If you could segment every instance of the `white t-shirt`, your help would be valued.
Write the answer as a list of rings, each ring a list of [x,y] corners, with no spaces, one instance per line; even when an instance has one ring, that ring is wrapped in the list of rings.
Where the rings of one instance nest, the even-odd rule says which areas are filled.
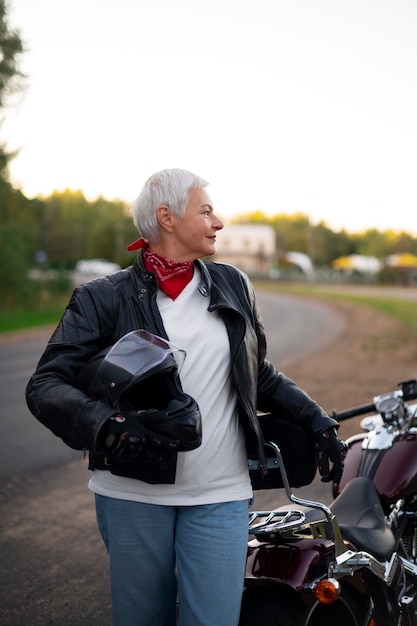
[[[202,445],[195,450],[178,453],[175,485],[151,485],[139,480],[114,475],[104,470],[95,470],[89,482],[89,488],[96,493],[106,496],[155,504],[181,506],[249,499],[253,496],[248,471],[246,451],[242,428],[238,421],[236,406],[236,394],[231,381],[231,366],[229,341],[225,325],[217,313],[208,311],[208,298],[199,293],[200,274],[196,269],[192,280],[174,301],[159,290],[157,298],[158,305],[170,342],[187,353],[180,375],[184,392],[196,399],[202,415]]]

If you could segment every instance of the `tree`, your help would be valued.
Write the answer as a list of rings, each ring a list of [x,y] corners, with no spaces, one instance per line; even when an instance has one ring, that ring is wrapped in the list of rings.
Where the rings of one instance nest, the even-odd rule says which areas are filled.
[[[36,251],[32,234],[35,228],[35,222],[29,208],[34,201],[30,201],[18,190],[13,189],[11,185],[0,176],[0,240],[2,244],[0,248],[0,290],[2,295],[0,303],[0,311],[5,310],[15,305],[22,300],[27,287],[27,274],[31,263],[31,259]]]
[[[4,0],[0,0],[0,125],[4,118],[2,112],[7,103],[9,96],[21,88],[21,80],[23,75],[19,69],[20,58],[23,52],[23,44],[18,30],[10,28],[7,17],[8,11],[8,3]],[[8,163],[12,155],[3,143],[0,143],[0,176],[4,175]]]

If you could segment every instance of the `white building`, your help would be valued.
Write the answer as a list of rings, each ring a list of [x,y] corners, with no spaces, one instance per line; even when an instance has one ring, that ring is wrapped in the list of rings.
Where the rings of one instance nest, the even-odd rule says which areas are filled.
[[[252,224],[250,225],[225,225],[224,229],[218,232],[216,236],[216,251],[215,260],[220,262],[231,263],[247,273],[268,273],[275,261],[276,256],[275,231],[271,226],[265,225]]]

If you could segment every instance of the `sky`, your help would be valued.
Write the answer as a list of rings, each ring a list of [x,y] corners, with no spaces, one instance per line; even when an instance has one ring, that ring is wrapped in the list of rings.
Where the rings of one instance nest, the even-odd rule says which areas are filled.
[[[55,190],[80,190],[91,200],[99,196],[132,202],[151,173],[169,167],[186,168],[205,178],[217,213],[226,220],[258,210],[270,215],[304,213],[313,224],[324,221],[330,228],[358,232],[369,228],[403,230],[417,234],[417,1],[405,0],[116,0],[10,0],[9,23],[20,30],[26,49],[21,66],[27,76],[25,90],[9,107],[1,132],[10,149],[20,149],[10,167],[11,179],[29,197],[48,195]]]

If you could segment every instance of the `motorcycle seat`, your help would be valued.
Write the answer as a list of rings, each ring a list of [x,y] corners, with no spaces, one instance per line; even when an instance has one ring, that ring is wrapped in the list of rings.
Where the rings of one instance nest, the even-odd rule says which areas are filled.
[[[330,506],[331,511],[335,514],[343,537],[351,542],[357,549],[364,550],[374,556],[381,561],[387,560],[395,547],[395,541],[394,536],[386,521],[377,490],[373,482],[365,477],[357,477],[352,480]]]

